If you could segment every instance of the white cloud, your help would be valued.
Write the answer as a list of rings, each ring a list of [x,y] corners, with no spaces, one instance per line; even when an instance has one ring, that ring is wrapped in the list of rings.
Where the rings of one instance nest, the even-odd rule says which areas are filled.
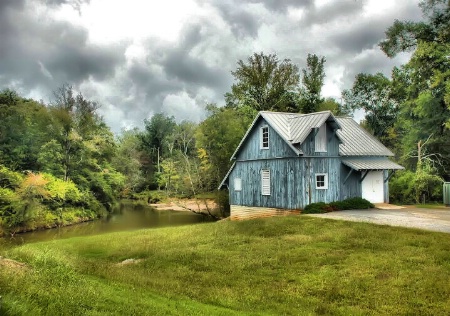
[[[201,12],[201,8],[192,0],[185,0],[181,1],[175,0],[154,1],[134,0],[121,1],[101,0],[91,0],[90,2],[82,4],[79,12],[74,8],[68,4],[61,6],[55,15],[56,18],[80,25],[88,29],[90,40],[94,43],[114,42],[126,39],[141,39],[151,37],[156,37],[171,41],[175,41],[178,37],[180,31],[185,23],[189,21],[189,17],[195,15]]]
[[[412,20],[420,18],[419,1],[341,0],[315,0],[313,6],[304,6],[304,1],[275,2],[271,0],[262,1],[216,0],[171,0],[157,1],[135,0],[86,0],[78,10],[69,4],[49,6],[45,0],[25,0],[24,9],[4,10],[0,14],[0,70],[0,84],[37,99],[51,100],[51,92],[64,83],[72,84],[87,97],[102,104],[100,112],[115,132],[130,126],[142,126],[143,119],[162,111],[180,120],[187,119],[198,121],[203,117],[205,104],[209,102],[224,104],[223,94],[230,90],[233,79],[230,72],[235,69],[238,59],[245,59],[255,52],[276,53],[280,59],[288,58],[300,68],[305,68],[307,53],[326,56],[324,96],[339,97],[342,90],[350,88],[357,73],[362,72],[374,73],[380,71],[388,75],[392,66],[406,62],[410,55],[404,54],[389,60],[376,45],[395,19]]]
[[[196,100],[191,97],[184,91],[176,94],[170,94],[165,97],[163,103],[164,113],[170,116],[176,117],[177,121],[187,120],[197,122],[199,121],[203,114],[203,107],[196,102]]]

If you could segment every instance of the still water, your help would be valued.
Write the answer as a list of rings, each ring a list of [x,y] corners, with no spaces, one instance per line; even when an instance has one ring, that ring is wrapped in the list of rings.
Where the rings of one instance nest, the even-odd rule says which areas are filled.
[[[17,245],[25,243],[44,241],[82,236],[87,236],[105,233],[123,231],[170,226],[174,226],[191,224],[210,221],[208,218],[190,212],[170,211],[159,211],[149,206],[136,204],[126,201],[122,201],[107,217],[97,220],[78,224],[70,226],[18,234],[13,238],[0,238],[0,244],[13,244]]]

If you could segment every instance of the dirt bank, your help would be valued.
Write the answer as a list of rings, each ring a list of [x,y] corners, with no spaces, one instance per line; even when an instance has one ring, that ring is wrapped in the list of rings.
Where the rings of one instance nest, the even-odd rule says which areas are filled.
[[[172,198],[168,200],[160,203],[148,204],[152,207],[158,210],[168,210],[183,211],[187,211],[202,212],[207,213],[208,210],[212,212],[217,209],[217,204],[211,199],[180,199]]]

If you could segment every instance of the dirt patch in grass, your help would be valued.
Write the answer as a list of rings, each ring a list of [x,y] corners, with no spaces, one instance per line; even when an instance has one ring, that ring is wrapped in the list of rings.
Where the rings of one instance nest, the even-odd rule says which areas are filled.
[[[131,259],[126,259],[121,262],[116,264],[118,266],[123,266],[127,265],[136,264],[142,261],[143,261],[143,259],[139,259],[129,258]]]
[[[4,268],[4,269],[12,271],[23,272],[29,269],[28,265],[27,265],[24,263],[14,260],[6,258],[0,256],[0,267]]]

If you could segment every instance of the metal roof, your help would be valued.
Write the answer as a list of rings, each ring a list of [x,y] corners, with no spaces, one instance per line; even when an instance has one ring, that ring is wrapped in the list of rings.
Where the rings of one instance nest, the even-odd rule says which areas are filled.
[[[279,135],[291,148],[295,154],[300,155],[304,153],[294,145],[302,143],[308,136],[314,128],[318,128],[326,121],[338,130],[336,134],[341,141],[339,148],[339,154],[342,156],[394,156],[394,154],[372,135],[363,128],[355,121],[350,117],[334,117],[331,111],[326,111],[307,114],[261,111],[256,117],[233,154],[231,160],[235,158],[237,154],[256,122],[262,117]]]
[[[290,130],[287,118],[293,114],[288,113],[278,112],[272,112],[260,111],[253,121],[249,128],[234,152],[230,159],[231,160],[235,159],[238,152],[241,147],[245,141],[248,135],[252,130],[254,126],[261,116],[266,120],[266,121],[279,135],[297,155],[304,154],[299,148],[294,147],[292,142],[290,140]]]
[[[330,111],[323,111],[325,112],[312,113],[310,114],[298,115],[291,120],[291,135],[293,143],[302,143],[309,135],[313,128],[318,128],[324,124],[331,116],[335,122],[334,117]],[[336,128],[340,128],[339,124],[337,124]]]
[[[289,121],[290,113],[277,112],[273,112],[261,111],[260,113],[262,117],[266,120],[268,124],[270,124],[273,129],[275,129],[282,138],[288,141],[291,141],[291,137]]]
[[[341,160],[343,164],[357,171],[366,170],[401,170],[405,168],[393,162],[386,158],[371,159],[357,158],[345,158]]]
[[[372,135],[350,117],[337,117],[336,119],[342,128],[336,132],[340,137],[343,143],[339,145],[339,152],[341,156],[394,156],[394,154]]]
[[[332,111],[325,111],[307,114],[291,113],[275,112],[261,111],[261,116],[279,133],[282,138],[289,141],[293,144],[302,143],[309,135],[313,128],[319,128],[324,122],[329,121],[333,123],[337,129],[341,127],[331,112]]]

